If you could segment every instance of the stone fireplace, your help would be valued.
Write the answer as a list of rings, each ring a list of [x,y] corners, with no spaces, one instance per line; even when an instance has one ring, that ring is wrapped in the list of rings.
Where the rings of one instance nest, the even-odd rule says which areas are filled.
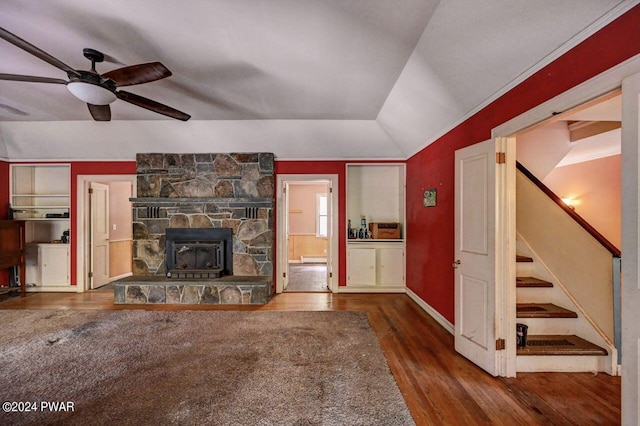
[[[219,153],[215,154],[138,154],[136,158],[137,170],[137,198],[133,198],[133,276],[115,282],[115,303],[225,303],[229,304],[266,303],[272,294],[273,247],[274,162],[272,153]]]

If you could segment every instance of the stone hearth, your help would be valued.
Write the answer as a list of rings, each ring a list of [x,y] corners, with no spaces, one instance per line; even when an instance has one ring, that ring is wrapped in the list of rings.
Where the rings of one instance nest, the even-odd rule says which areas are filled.
[[[133,276],[115,282],[115,303],[135,303],[226,304],[267,303],[272,294],[273,252],[274,163],[272,153],[223,153],[219,154],[137,154],[137,198],[133,198]],[[165,246],[167,228],[172,228],[174,233],[181,229],[206,228],[229,228],[233,236],[233,275],[227,277],[199,279],[192,278],[175,280],[167,277]]]

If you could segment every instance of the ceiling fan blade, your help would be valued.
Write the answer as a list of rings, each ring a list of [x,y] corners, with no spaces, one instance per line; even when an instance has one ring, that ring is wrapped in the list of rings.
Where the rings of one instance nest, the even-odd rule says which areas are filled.
[[[43,77],[33,76],[10,74],[6,74],[0,73],[0,80],[20,81],[27,82],[47,83],[60,84],[67,84],[67,81],[62,79]]]
[[[56,58],[14,34],[1,27],[0,28],[0,38],[1,38],[11,43],[27,52],[48,63],[70,74],[80,77],[80,73]]]
[[[92,116],[95,121],[111,121],[111,110],[109,105],[99,105],[87,104],[89,110]]]
[[[101,77],[110,79],[114,81],[117,87],[127,86],[140,84],[158,80],[171,76],[173,74],[164,65],[159,62],[148,63],[128,66],[113,70],[101,75]]]
[[[115,91],[117,97],[122,100],[157,113],[173,118],[184,121],[188,121],[191,117],[190,115],[165,105],[144,97],[125,91]]]

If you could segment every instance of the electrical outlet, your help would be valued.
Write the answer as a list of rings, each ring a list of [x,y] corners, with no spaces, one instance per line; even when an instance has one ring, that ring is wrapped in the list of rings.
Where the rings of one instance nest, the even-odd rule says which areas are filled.
[[[112,226],[112,230],[115,231],[116,229],[116,224],[113,224]]]

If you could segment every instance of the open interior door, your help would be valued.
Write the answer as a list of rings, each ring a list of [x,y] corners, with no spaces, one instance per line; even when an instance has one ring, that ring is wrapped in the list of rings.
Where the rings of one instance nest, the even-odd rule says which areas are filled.
[[[504,349],[504,340],[498,340],[496,331],[499,325],[500,318],[497,314],[505,302],[496,300],[496,280],[500,278],[497,264],[504,256],[497,251],[502,247],[496,247],[496,217],[499,212],[496,182],[496,167],[505,167],[497,153],[497,141],[490,140],[455,151],[455,256],[453,266],[455,270],[455,350],[495,377],[500,371],[496,348]]]
[[[624,79],[622,83],[622,280],[622,300],[621,304],[622,318],[622,425],[635,425],[640,424],[640,311],[640,251],[639,247],[640,215],[639,177],[640,155],[640,74],[635,74]]]
[[[100,287],[109,282],[109,185],[90,182],[90,210],[91,214],[90,227],[90,281],[92,289]]]

